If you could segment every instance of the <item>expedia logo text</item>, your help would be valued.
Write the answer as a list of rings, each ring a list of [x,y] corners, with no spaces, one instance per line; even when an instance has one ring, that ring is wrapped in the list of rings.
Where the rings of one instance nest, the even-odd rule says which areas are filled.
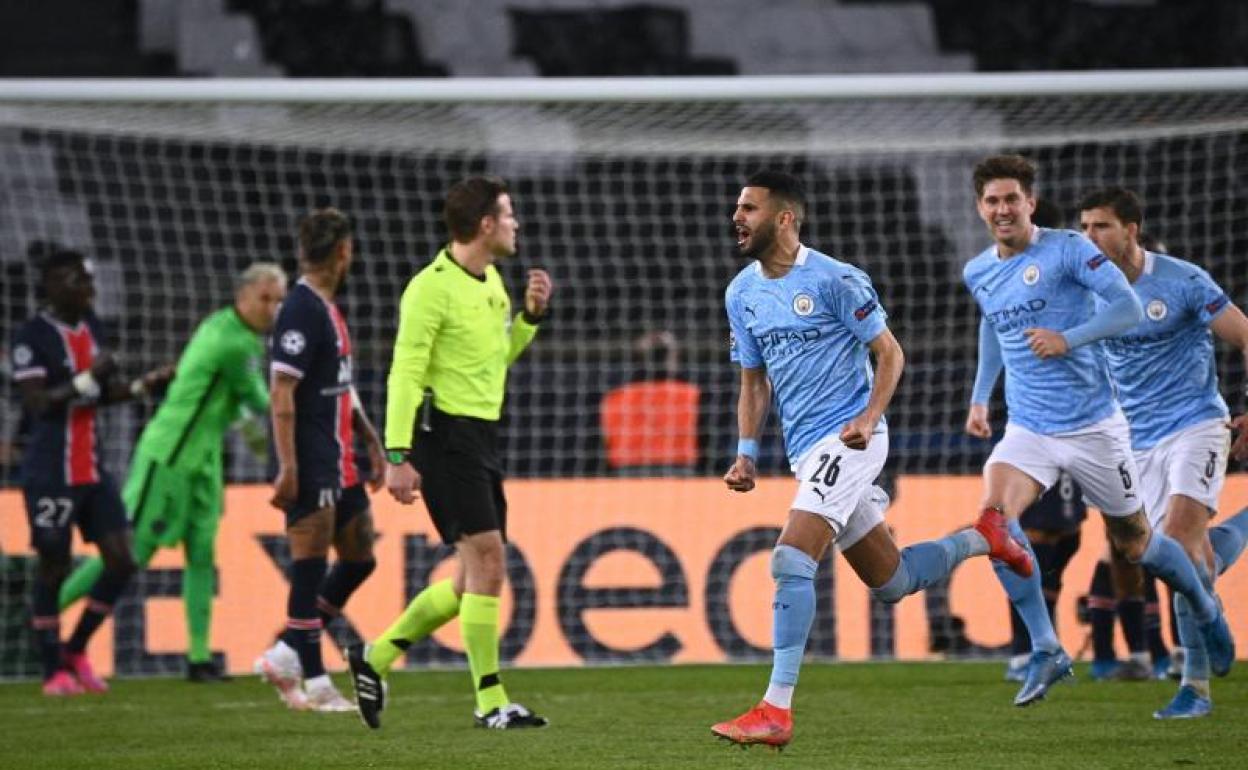
[[[809,329],[778,331],[762,335],[756,335],[755,339],[763,355],[769,357],[781,357],[795,354],[802,351],[806,346],[818,340],[821,336],[818,328],[807,328]]]
[[[876,300],[872,299],[854,311],[854,318],[860,321],[864,319],[874,311],[878,304]]]

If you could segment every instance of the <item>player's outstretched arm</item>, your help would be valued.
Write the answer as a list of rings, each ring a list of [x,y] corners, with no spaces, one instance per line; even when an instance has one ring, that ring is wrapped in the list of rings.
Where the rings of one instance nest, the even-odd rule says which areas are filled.
[[[747,493],[755,487],[758,440],[770,405],[772,390],[764,368],[743,368],[741,370],[741,385],[737,408],[739,438],[737,455],[733,464],[723,477],[730,490]]]
[[[843,427],[839,438],[850,449],[861,450],[867,447],[876,426],[891,402],[904,367],[904,353],[899,343],[889,329],[886,328],[869,343],[869,348],[876,361],[874,381],[866,408]]]
[[[155,395],[163,393],[175,375],[175,365],[167,364],[152,369],[127,383],[119,374],[114,374],[109,381],[106,392],[101,400],[105,403],[114,403],[126,401],[142,397],[151,394]]]
[[[1210,328],[1218,338],[1239,349],[1244,361],[1245,371],[1248,371],[1248,317],[1235,305],[1229,304],[1210,324]],[[1236,433],[1235,439],[1231,449],[1231,455],[1237,460],[1242,461],[1248,459],[1248,414],[1240,414],[1233,419],[1232,426]],[[1248,407],[1248,386],[1246,386],[1245,399],[1245,406]]]

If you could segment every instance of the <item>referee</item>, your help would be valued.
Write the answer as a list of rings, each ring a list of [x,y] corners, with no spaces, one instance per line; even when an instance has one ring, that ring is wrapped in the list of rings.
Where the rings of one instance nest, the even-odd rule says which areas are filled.
[[[348,656],[360,713],[367,726],[378,729],[385,696],[383,678],[406,649],[458,615],[476,698],[475,725],[486,728],[508,729],[546,726],[547,720],[510,701],[499,675],[499,598],[505,574],[506,503],[497,446],[497,427],[504,395],[507,368],[531,342],[548,305],[553,285],[545,270],[528,270],[523,311],[512,317],[511,300],[493,263],[514,254],[519,227],[505,183],[498,178],[472,177],[454,184],[447,193],[443,215],[452,241],[410,282],[401,299],[399,326],[389,378],[385,434],[387,457],[386,486],[398,502],[411,505],[422,491],[432,520],[444,542],[454,547],[459,560],[455,576],[429,586],[416,596],[395,622],[370,647],[353,647]]]

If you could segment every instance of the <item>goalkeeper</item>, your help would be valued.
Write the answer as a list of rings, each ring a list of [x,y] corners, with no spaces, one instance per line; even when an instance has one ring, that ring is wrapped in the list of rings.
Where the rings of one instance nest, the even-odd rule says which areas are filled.
[[[286,291],[287,276],[276,264],[259,262],[248,267],[238,279],[234,304],[210,314],[198,327],[178,363],[174,380],[162,405],[140,435],[122,495],[134,529],[135,560],[145,568],[158,548],[183,544],[185,555],[182,592],[188,627],[187,679],[202,683],[221,681],[227,678],[210,658],[209,632],[215,585],[215,543],[223,501],[223,441],[226,430],[239,419],[249,447],[263,456],[266,440],[262,419],[269,407],[268,390],[262,374],[265,351],[263,337],[271,328]],[[58,600],[62,609],[88,593],[103,571],[98,556],[81,564],[62,585]]]

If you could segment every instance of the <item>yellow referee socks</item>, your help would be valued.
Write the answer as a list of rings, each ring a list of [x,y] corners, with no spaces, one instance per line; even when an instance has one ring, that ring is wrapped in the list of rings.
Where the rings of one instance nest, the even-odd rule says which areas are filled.
[[[402,613],[371,646],[367,659],[368,663],[379,675],[384,676],[403,653],[415,642],[422,640],[460,613],[460,601],[454,592],[451,579],[447,578],[427,587],[416,596]]]
[[[499,625],[500,601],[499,597],[464,593],[460,607],[460,619],[462,636],[468,659],[476,696],[477,710],[483,715],[510,702],[499,677]]]

